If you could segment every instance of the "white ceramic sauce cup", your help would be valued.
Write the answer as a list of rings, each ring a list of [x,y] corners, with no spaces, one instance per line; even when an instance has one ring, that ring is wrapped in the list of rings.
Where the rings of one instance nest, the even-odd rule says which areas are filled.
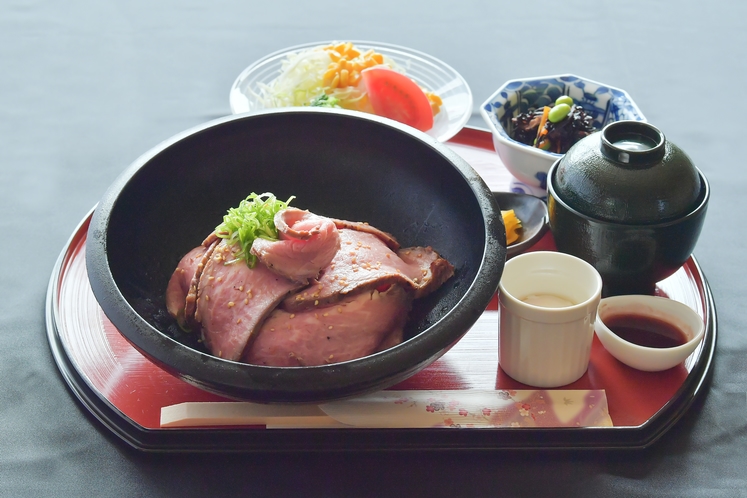
[[[500,283],[500,298],[499,364],[506,374],[518,381],[529,386],[546,388],[562,386],[578,380],[586,371],[589,363],[597,310],[601,297],[602,279],[593,266],[577,257],[559,252],[539,251],[519,255],[506,262]]]
[[[705,325],[702,317],[687,305],[667,298],[647,295],[623,295],[602,299],[599,306],[595,327],[596,334],[607,351],[624,364],[639,370],[653,372],[666,370],[680,364],[693,352],[704,337]],[[627,341],[614,333],[604,321],[610,316],[632,314],[649,317],[665,321],[679,329],[685,336],[686,342],[678,346],[662,348],[647,347]]]

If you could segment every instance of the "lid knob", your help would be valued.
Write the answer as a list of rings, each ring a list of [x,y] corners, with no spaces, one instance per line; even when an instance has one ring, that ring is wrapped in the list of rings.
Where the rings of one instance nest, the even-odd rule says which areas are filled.
[[[659,129],[648,123],[632,121],[618,121],[610,124],[602,130],[601,145],[602,154],[609,159],[616,162],[633,166],[642,165],[648,165],[660,161],[665,155],[665,137]]]

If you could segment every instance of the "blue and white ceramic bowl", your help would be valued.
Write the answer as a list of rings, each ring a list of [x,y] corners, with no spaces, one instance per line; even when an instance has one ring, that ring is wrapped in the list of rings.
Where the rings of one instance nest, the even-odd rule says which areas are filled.
[[[515,140],[510,137],[511,118],[532,108],[536,108],[553,103],[560,95],[568,95],[590,115],[594,117],[594,125],[597,130],[612,122],[625,120],[646,121],[645,117],[626,91],[617,88],[570,74],[527,78],[510,80],[505,83],[482,104],[480,112],[492,133],[495,149],[508,171],[521,182],[531,187],[545,191],[547,184],[547,174],[552,164],[562,155],[526,145]]]

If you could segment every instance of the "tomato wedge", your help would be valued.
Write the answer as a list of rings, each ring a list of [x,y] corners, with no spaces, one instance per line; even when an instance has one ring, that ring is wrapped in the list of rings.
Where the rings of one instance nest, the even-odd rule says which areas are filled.
[[[433,115],[429,100],[421,88],[407,76],[384,66],[375,66],[366,69],[361,72],[362,81],[366,88],[370,103],[375,114],[401,122],[422,131],[427,131],[433,127]]]

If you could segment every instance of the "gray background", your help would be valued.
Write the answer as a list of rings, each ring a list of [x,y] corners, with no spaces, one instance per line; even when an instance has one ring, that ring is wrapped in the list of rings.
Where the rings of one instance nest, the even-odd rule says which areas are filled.
[[[199,496],[203,495],[446,496],[524,495],[633,496],[746,496],[747,482],[747,342],[744,199],[745,165],[747,3],[735,1],[554,1],[512,2],[484,1],[396,1],[356,2],[141,0],[100,1],[0,0],[0,218],[4,264],[0,277],[0,496]],[[713,201],[695,254],[710,282],[718,309],[719,337],[711,389],[655,447],[643,452],[533,453],[481,453],[218,456],[159,456],[134,452],[111,436],[76,402],[56,369],[45,337],[44,293],[55,261],[71,233],[120,171],[141,154],[179,131],[229,113],[228,91],[236,75],[255,59],[286,46],[325,39],[362,39],[393,43],[424,51],[454,66],[472,86],[476,109],[505,79],[570,72],[628,90],[649,120],[689,154],[711,181]],[[483,125],[476,111],[469,124]]]

